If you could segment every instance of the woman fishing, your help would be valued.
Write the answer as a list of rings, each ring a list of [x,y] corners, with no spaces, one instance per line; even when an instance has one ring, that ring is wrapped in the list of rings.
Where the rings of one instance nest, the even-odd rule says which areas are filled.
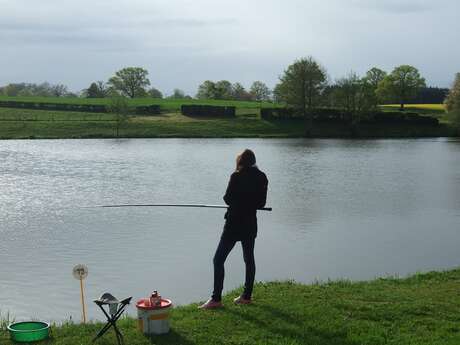
[[[257,234],[257,220],[256,215],[257,209],[264,207],[266,202],[268,181],[266,175],[256,167],[256,157],[252,150],[246,149],[236,158],[236,170],[232,174],[225,194],[223,198],[225,202],[229,207],[225,215],[225,222],[222,235],[213,259],[214,269],[214,288],[211,299],[199,307],[203,309],[210,309],[222,307],[222,294],[224,278],[224,264],[227,257],[237,242],[241,242],[246,270],[244,289],[243,294],[234,299],[235,304],[250,304],[251,300],[255,276],[255,266],[254,251],[255,241]]]

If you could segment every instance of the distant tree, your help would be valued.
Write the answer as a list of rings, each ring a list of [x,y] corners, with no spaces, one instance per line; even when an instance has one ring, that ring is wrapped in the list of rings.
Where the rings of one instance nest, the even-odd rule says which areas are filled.
[[[52,95],[55,97],[62,97],[69,93],[67,86],[66,86],[62,84],[55,84],[57,85],[52,85],[51,88]]]
[[[404,110],[405,103],[416,96],[416,95],[421,88],[426,86],[425,79],[421,76],[419,72],[415,67],[408,65],[402,65],[397,67],[378,84],[377,94],[383,99],[396,100],[400,105],[400,110]]]
[[[3,91],[6,96],[10,96],[15,97],[13,96],[18,96],[22,90],[24,90],[27,86],[27,84],[23,83],[10,83],[4,87],[4,91]]]
[[[108,86],[107,85],[107,84],[102,81],[96,81],[98,82],[93,82],[88,89],[84,90],[84,93],[87,98],[104,98],[108,96],[109,96],[110,91]]]
[[[99,95],[102,97],[100,98],[104,98],[108,96],[109,96],[109,85],[103,81],[98,80],[96,83],[98,89]]]
[[[283,91],[282,89],[283,85],[279,83],[280,84],[275,85],[274,90],[273,88],[272,98],[273,96],[273,101],[277,103],[280,103],[284,101],[283,95]]]
[[[289,105],[297,109],[302,113],[306,120],[307,125],[306,132],[307,136],[311,132],[313,124],[313,108],[319,102],[320,96],[327,83],[327,77],[326,70],[317,62],[312,57],[308,57],[297,60],[286,69],[280,79],[280,83],[276,86],[276,97],[285,102]]]
[[[25,89],[21,92],[21,97],[26,91],[30,95],[35,96],[46,97],[50,97],[54,96],[54,94],[53,85],[47,82],[43,82],[43,83],[36,85],[38,84],[28,84],[27,88]]]
[[[358,124],[361,120],[363,115],[372,110],[377,109],[377,102],[373,86],[366,77],[362,78],[352,71],[348,76],[337,81],[334,89],[335,101],[335,105],[342,108],[351,115],[351,121],[352,125]]]
[[[229,81],[225,80],[221,80],[215,83],[216,94],[216,98],[214,99],[230,100],[232,99],[233,89],[232,90],[232,85]]]
[[[387,75],[388,74],[384,71],[376,67],[374,67],[368,71],[367,72],[364,78],[367,83],[375,90],[377,90],[379,83],[384,80],[384,79]]]
[[[150,83],[147,70],[139,67],[128,67],[120,70],[116,72],[114,76],[109,79],[109,85],[119,92],[123,95],[131,98],[140,97],[146,95],[146,88]]]
[[[215,83],[209,80],[205,80],[202,84],[199,85],[198,90],[196,97],[199,99],[216,99],[216,96],[217,92]]]
[[[243,85],[238,82],[237,82],[232,85],[232,99],[240,101],[247,101],[251,100],[251,96],[246,90],[243,86]]]
[[[183,90],[176,88],[173,90],[173,94],[167,98],[176,99],[184,99],[186,96]]]
[[[445,100],[446,109],[449,113],[453,115],[453,119],[456,126],[460,129],[460,73],[457,73],[453,85],[448,94]]]
[[[163,97],[163,95],[161,91],[153,87],[148,90],[148,95],[153,98],[157,98],[162,99]]]
[[[438,104],[443,103],[447,96],[449,92],[449,88],[429,87],[424,87],[419,90],[416,96],[413,100],[413,103],[418,104]]]
[[[94,81],[93,84],[92,82],[88,88],[84,90],[84,92],[86,96],[86,98],[98,98],[98,94],[97,85]]]
[[[270,90],[263,82],[259,81],[254,81],[251,86],[249,91],[251,96],[253,100],[261,102],[262,101],[266,101],[270,100],[271,91]]]
[[[331,107],[340,107],[337,103],[337,92],[338,86],[335,84],[331,84],[326,86],[323,90],[321,94],[321,98],[319,104],[320,106]]]
[[[129,108],[128,101],[124,96],[112,96],[109,102],[108,109],[109,113],[114,114],[115,125],[116,137],[119,137],[119,130],[127,123],[128,119]]]
[[[53,85],[47,82],[39,84],[29,83],[11,83],[7,85],[3,88],[3,93],[8,96],[31,96],[52,97],[50,96],[58,97],[65,96],[69,94],[68,88],[64,85],[60,84]]]
[[[215,99],[216,95],[216,85],[213,81],[209,80],[206,80],[198,86],[198,91],[196,95],[196,98],[201,99]]]

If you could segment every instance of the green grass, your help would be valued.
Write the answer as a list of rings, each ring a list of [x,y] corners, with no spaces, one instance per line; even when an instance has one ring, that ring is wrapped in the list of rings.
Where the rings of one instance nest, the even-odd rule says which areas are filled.
[[[0,309],[0,332],[6,332],[7,328],[7,326],[11,323],[15,322],[14,317],[13,319],[9,312],[3,313]]]
[[[275,137],[302,137],[304,133],[304,122],[300,120],[261,120],[259,109],[253,107],[245,108],[241,107],[236,109],[236,118],[198,118],[181,115],[178,110],[165,112],[159,115],[149,116],[131,116],[128,122],[120,129],[119,136],[129,138],[188,137],[232,138],[239,137],[243,138],[250,137],[258,138]],[[0,139],[47,138],[112,138],[116,136],[114,116],[109,114],[5,108],[0,108]],[[442,126],[433,127],[406,125],[383,125],[363,124],[356,131],[358,137],[392,138],[397,137],[433,137],[458,135],[452,125],[451,115],[442,112],[424,115],[438,117]],[[335,138],[350,137],[350,127],[345,124],[334,124],[316,123],[312,135],[316,137],[331,137]]]
[[[242,101],[216,100],[177,99],[156,99],[148,97],[141,98],[129,99],[129,105],[133,106],[152,105],[160,105],[162,111],[175,111],[180,110],[181,105],[186,104],[199,104],[221,106],[235,106],[236,108],[253,109],[257,109],[261,107],[275,107],[274,103],[268,102]],[[77,104],[84,104],[105,105],[109,104],[110,100],[109,98],[78,98],[56,97],[16,97],[0,96],[0,100],[5,101],[30,102],[43,103],[54,103]]]
[[[236,118],[197,118],[184,116],[178,113],[169,113],[153,116],[131,116],[127,124],[120,130],[120,136],[133,138],[144,137],[300,137],[303,133],[303,123],[295,121],[269,121],[261,120],[257,111],[253,109],[238,109]],[[113,115],[88,113],[14,109],[6,108],[0,108],[0,138],[7,139],[18,138],[109,138],[115,136],[115,123]]]
[[[388,278],[365,282],[340,281],[305,285],[288,282],[259,283],[255,287],[254,304],[249,306],[236,306],[231,303],[232,298],[240,293],[240,288],[224,297],[225,309],[213,311],[198,310],[196,304],[174,308],[171,319],[171,332],[166,335],[147,338],[138,331],[135,319],[125,318],[119,322],[127,344],[133,345],[162,344],[196,345],[201,344],[275,344],[298,345],[302,344],[329,345],[381,345],[385,344],[404,345],[460,345],[460,268],[452,271],[417,274],[406,279]],[[98,322],[85,325],[67,324],[53,327],[53,338],[44,344],[67,345],[90,344],[92,337],[102,325]],[[96,344],[106,345],[117,343],[111,331]],[[3,329],[0,334],[0,344],[12,345]]]

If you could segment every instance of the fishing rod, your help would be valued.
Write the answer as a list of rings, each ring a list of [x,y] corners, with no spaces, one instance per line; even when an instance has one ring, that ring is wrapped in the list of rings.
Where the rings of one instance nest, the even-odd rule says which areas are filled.
[[[112,208],[135,207],[186,207],[205,208],[209,208],[228,209],[229,207],[230,206],[222,205],[216,205],[196,204],[116,204],[112,205],[103,205],[89,206],[84,208]],[[260,208],[257,210],[266,211],[272,211],[272,207],[262,207],[264,208]]]

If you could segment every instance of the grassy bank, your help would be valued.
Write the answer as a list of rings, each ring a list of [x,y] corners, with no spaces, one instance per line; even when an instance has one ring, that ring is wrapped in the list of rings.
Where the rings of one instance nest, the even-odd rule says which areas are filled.
[[[142,138],[169,137],[299,137],[303,135],[303,125],[293,121],[270,121],[260,120],[258,112],[251,109],[238,109],[236,118],[198,118],[185,116],[175,112],[152,116],[132,116],[129,120],[120,130],[119,137]],[[36,138],[112,138],[116,136],[114,116],[109,114],[98,114],[71,112],[52,112],[52,111],[0,108],[0,138],[5,139]]]
[[[259,109],[247,108],[238,108],[236,118],[200,118],[185,116],[177,112],[169,112],[153,116],[132,116],[127,123],[120,128],[119,136],[129,138],[188,137],[230,138],[241,137],[304,137],[304,122],[295,120],[264,120],[260,118]],[[4,108],[0,108],[0,139],[13,139],[36,138],[50,139],[63,138],[116,138],[116,124],[114,116],[110,114],[104,114]],[[358,137],[372,137],[381,138],[404,137],[429,137],[452,136],[456,133],[448,123],[442,123],[438,127],[406,125],[362,125],[353,132]],[[343,124],[323,124],[317,123],[312,134],[315,137],[323,137],[342,138],[351,136],[350,126]]]
[[[230,300],[242,290],[233,291],[224,298],[225,309],[215,311],[202,311],[197,309],[197,304],[180,307],[173,311],[171,321],[171,332],[167,335],[145,338],[136,328],[136,320],[128,318],[119,322],[128,345],[167,344],[196,345],[201,344],[262,344],[371,345],[389,344],[434,345],[460,345],[460,269],[450,271],[419,274],[402,280],[391,278],[352,283],[344,281],[306,285],[291,283],[260,283],[255,286],[254,304],[249,306],[234,306]],[[53,327],[53,339],[45,343],[59,345],[73,345],[90,344],[92,337],[102,325],[95,323],[86,325],[67,324]],[[117,344],[112,331],[97,343],[102,345]],[[6,332],[2,330],[0,334],[0,344],[11,345]]]

